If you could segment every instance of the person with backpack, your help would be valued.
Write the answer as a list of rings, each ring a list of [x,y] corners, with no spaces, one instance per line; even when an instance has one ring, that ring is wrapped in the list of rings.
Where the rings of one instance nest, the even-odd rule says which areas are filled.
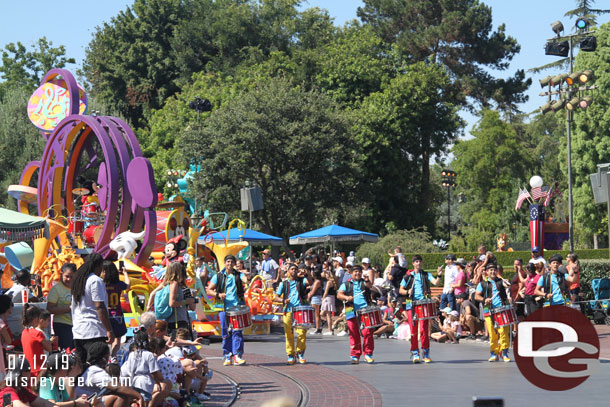
[[[231,255],[227,255],[224,259],[225,267],[211,279],[206,291],[209,296],[214,297],[216,302],[223,302],[223,309],[218,315],[221,327],[222,335],[223,359],[223,365],[227,366],[233,364],[238,365],[242,365],[247,362],[242,358],[244,350],[243,330],[229,330],[226,312],[228,309],[245,303],[244,294],[244,284],[247,284],[247,279],[235,268],[236,262],[235,256]]]
[[[364,350],[364,358],[367,363],[373,363],[374,341],[373,334],[375,330],[366,328],[360,330],[360,320],[356,313],[361,309],[371,305],[371,282],[365,282],[362,278],[362,267],[356,264],[352,270],[352,279],[343,283],[340,287],[337,293],[337,298],[345,303],[345,316],[349,334],[350,342],[350,355],[352,364],[358,364],[360,357]],[[363,340],[361,345],[361,336],[362,334]]]
[[[306,348],[306,339],[307,329],[301,328],[296,328],[297,337],[296,352],[295,356],[295,346],[293,322],[293,312],[294,308],[307,304],[307,286],[312,283],[312,278],[309,273],[305,273],[297,275],[297,271],[305,271],[306,265],[302,264],[299,269],[295,263],[288,264],[287,279],[281,282],[276,291],[276,300],[281,300],[284,305],[283,310],[283,320],[286,342],[287,364],[294,364],[296,355],[296,361],[301,364],[305,364],[306,362],[304,355]]]
[[[409,271],[403,278],[401,282],[399,291],[400,295],[405,296],[413,301],[419,301],[430,297],[430,284],[436,285],[439,283],[442,270],[439,271],[436,277],[422,269],[422,257],[419,255],[413,255],[412,262],[414,269]],[[415,316],[412,307],[407,307],[408,318],[411,329],[411,347],[412,361],[414,364],[420,362],[419,349],[417,335],[417,329],[419,325],[419,331],[422,350],[422,355],[424,363],[430,363],[429,319],[423,319],[418,320]]]
[[[154,303],[154,311],[157,319],[167,321],[170,335],[179,328],[191,329],[188,319],[187,310],[187,306],[196,303],[194,298],[185,298],[182,287],[186,278],[186,274],[184,271],[184,266],[182,262],[172,261],[167,267],[163,283],[150,294],[148,309]]]
[[[563,258],[558,254],[554,254],[549,260],[549,271],[539,279],[535,290],[535,294],[544,298],[546,302],[545,305],[565,305],[565,297],[570,293],[566,281],[571,283],[575,281],[576,279],[574,275],[565,275],[559,271],[559,268],[562,264]]]
[[[509,334],[510,326],[508,325],[501,327],[495,328],[493,319],[490,312],[493,309],[508,304],[508,297],[501,278],[497,276],[497,267],[495,263],[487,263],[486,270],[488,274],[488,279],[479,283],[476,288],[475,295],[476,300],[483,303],[484,307],[484,318],[489,336],[490,346],[490,355],[489,362],[494,362],[499,360],[500,354],[505,362],[510,362],[511,360],[508,354],[509,346]]]

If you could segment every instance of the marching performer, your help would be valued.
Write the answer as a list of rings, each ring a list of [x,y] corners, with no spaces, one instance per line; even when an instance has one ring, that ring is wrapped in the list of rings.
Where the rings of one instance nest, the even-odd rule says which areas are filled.
[[[419,301],[430,297],[430,284],[437,285],[439,282],[442,269],[439,270],[436,278],[422,269],[422,257],[416,254],[412,259],[414,269],[408,272],[400,283],[399,294],[408,296],[406,310],[408,314],[409,322],[411,329],[411,351],[413,363],[419,363],[420,359],[417,334],[419,325],[419,332],[422,349],[422,355],[424,363],[430,363],[429,338],[429,320],[425,319],[418,320],[414,312],[410,300]]]
[[[559,268],[562,264],[563,258],[558,254],[554,254],[549,260],[549,271],[540,277],[535,288],[535,295],[543,297],[546,301],[545,305],[565,305],[565,296],[569,295],[569,290],[566,281],[571,283],[577,280],[572,267],[567,274],[559,273]]]
[[[510,325],[495,328],[493,319],[490,312],[492,309],[500,307],[508,303],[508,299],[506,291],[503,284],[503,280],[497,276],[497,267],[494,263],[490,263],[485,267],[488,274],[487,280],[481,282],[476,286],[475,299],[480,302],[483,302],[484,306],[485,323],[489,335],[490,345],[490,357],[487,361],[492,362],[498,361],[500,356],[503,358],[504,362],[510,362],[510,358],[508,354],[509,346],[509,335]]]
[[[360,320],[356,314],[356,311],[371,305],[371,293],[370,289],[371,285],[370,281],[365,282],[362,278],[362,267],[357,265],[352,268],[352,279],[342,284],[337,293],[337,298],[342,301],[346,302],[345,307],[345,315],[349,333],[350,343],[350,354],[352,364],[358,364],[360,357],[364,350],[364,358],[367,363],[373,363],[374,339],[373,334],[375,330],[365,328],[360,330]],[[361,346],[361,334],[364,339]]]
[[[225,267],[212,278],[206,291],[208,295],[214,297],[217,302],[223,302],[224,306],[222,311],[218,314],[222,333],[223,365],[242,365],[247,362],[242,358],[244,350],[243,332],[240,330],[229,330],[226,312],[229,308],[235,307],[241,304],[245,304],[244,295],[244,286],[247,282],[246,278],[239,272],[235,269],[236,259],[234,255],[228,255],[224,257]]]
[[[288,264],[287,279],[281,282],[278,287],[276,293],[276,299],[282,299],[284,306],[283,320],[286,342],[287,364],[295,364],[294,333],[295,329],[297,334],[296,355],[296,360],[301,364],[307,363],[304,355],[306,348],[306,328],[293,328],[293,315],[295,308],[307,304],[307,286],[312,283],[310,273],[306,273],[305,264],[300,264],[298,270],[296,264]]]

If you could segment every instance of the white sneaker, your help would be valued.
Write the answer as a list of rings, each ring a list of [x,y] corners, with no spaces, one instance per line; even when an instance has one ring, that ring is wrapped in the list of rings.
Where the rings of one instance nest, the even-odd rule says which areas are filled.
[[[339,336],[344,336],[348,335],[348,332],[345,331],[341,331],[341,332],[336,335]]]
[[[328,331],[322,334],[325,336],[335,335],[334,334],[334,332],[332,331]]]

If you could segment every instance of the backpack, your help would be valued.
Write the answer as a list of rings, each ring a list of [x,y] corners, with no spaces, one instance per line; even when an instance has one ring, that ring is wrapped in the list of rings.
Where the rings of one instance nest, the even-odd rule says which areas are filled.
[[[156,293],[154,300],[154,309],[156,318],[160,320],[164,320],[170,317],[172,313],[173,308],[169,306],[170,284],[164,286],[160,291]]]

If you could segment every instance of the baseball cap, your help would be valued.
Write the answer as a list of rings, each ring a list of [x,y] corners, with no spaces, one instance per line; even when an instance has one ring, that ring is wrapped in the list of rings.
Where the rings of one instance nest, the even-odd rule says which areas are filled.
[[[496,269],[498,268],[496,264],[494,263],[489,263],[491,264],[487,264],[485,268],[487,270],[492,269],[490,268]]]
[[[444,258],[448,260],[456,261],[457,259],[455,255],[456,254],[449,254]]]
[[[361,261],[361,263],[371,264],[370,263],[370,259],[368,257],[364,257]]]
[[[450,314],[452,310],[450,307],[445,307],[445,308],[440,311],[447,314]]]
[[[264,254],[269,254],[272,252],[268,249],[266,249],[261,252]]]
[[[531,250],[531,252],[538,252],[539,254],[540,250],[538,246],[534,246]]]
[[[341,257],[337,256],[338,257],[333,257],[332,260],[335,261],[337,261],[341,266],[343,263],[343,259]]]
[[[466,266],[466,262],[464,258],[459,258],[453,262],[457,265],[462,265],[460,266],[464,267]]]
[[[450,315],[457,318],[459,315],[459,313],[455,310],[454,310],[450,312]]]
[[[349,267],[353,266],[353,262],[349,261],[346,262],[346,267],[349,266],[351,266]]]

